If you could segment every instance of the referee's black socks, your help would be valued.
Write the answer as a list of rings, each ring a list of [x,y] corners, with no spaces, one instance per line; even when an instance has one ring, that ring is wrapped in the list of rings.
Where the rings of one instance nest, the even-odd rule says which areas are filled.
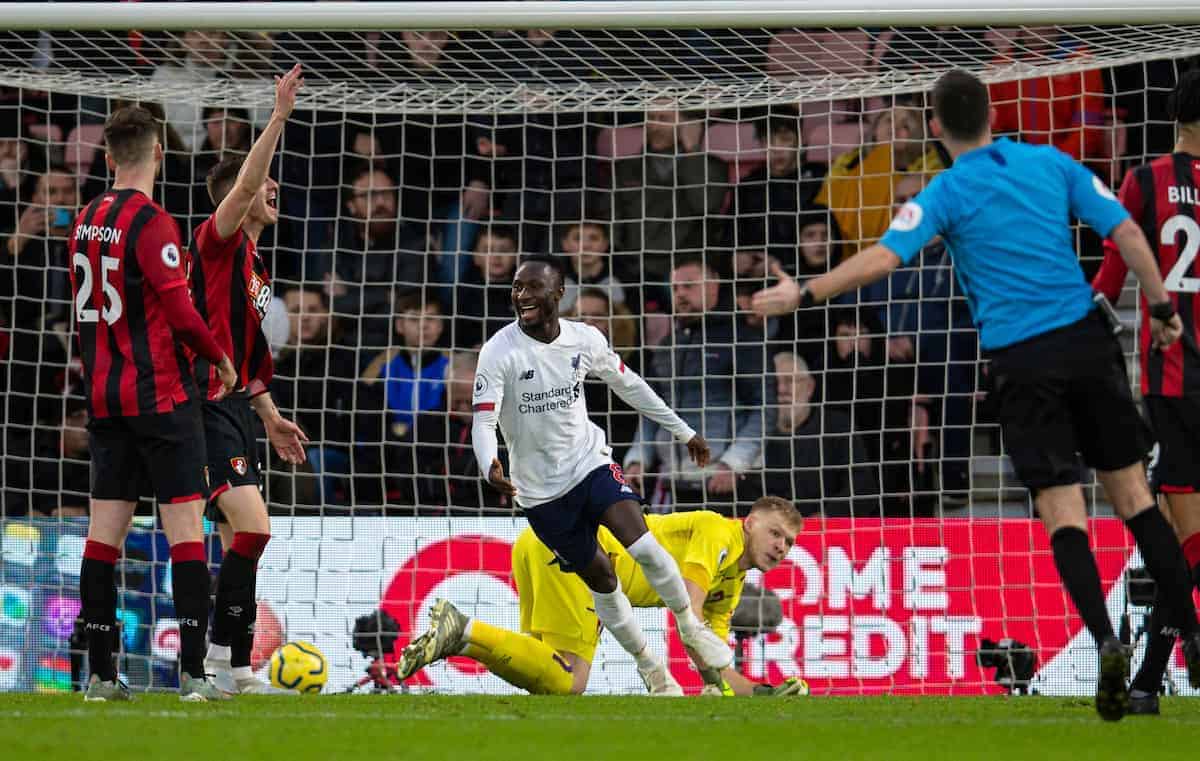
[[[1089,545],[1087,533],[1078,527],[1068,526],[1057,529],[1050,539],[1056,565],[1063,583],[1079,614],[1098,645],[1113,636],[1113,629],[1108,614],[1098,569]]]
[[[1197,626],[1195,607],[1192,598],[1192,584],[1188,568],[1175,533],[1156,506],[1151,506],[1127,520],[1126,524],[1134,537],[1146,568],[1152,577],[1171,611],[1171,621],[1166,622],[1184,634],[1194,632]]]

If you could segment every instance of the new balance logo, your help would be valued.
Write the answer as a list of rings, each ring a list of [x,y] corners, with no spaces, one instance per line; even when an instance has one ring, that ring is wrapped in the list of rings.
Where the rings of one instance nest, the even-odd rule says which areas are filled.
[[[534,379],[535,371],[532,369],[526,371],[520,376],[520,380],[526,381]]]

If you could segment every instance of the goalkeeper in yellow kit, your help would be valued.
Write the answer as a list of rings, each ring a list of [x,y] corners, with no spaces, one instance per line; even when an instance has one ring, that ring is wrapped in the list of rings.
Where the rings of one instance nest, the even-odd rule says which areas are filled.
[[[554,554],[541,543],[529,528],[513,543],[512,570],[520,601],[521,635],[468,617],[444,599],[433,605],[430,628],[405,648],[398,668],[402,679],[438,660],[457,655],[472,658],[509,683],[535,694],[578,694],[585,691],[601,630],[588,588],[578,576],[561,571]],[[802,525],[802,517],[791,502],[770,496],[757,499],[744,522],[705,511],[646,517],[649,530],[679,565],[694,610],[702,611],[706,623],[721,639],[728,639],[731,617],[741,595],[747,569],[770,571],[788,554]],[[598,540],[609,555],[622,586],[634,607],[659,607],[663,605],[636,562],[603,527]],[[731,667],[719,672],[702,672],[707,683],[726,695],[786,695],[807,693],[807,684],[795,678],[775,686],[753,682]]]

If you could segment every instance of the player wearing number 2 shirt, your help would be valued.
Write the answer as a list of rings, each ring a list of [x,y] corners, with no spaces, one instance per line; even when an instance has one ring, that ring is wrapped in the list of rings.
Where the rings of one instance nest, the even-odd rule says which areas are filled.
[[[605,525],[638,563],[663,602],[675,612],[680,636],[700,665],[720,670],[733,661],[729,647],[696,617],[677,564],[647,529],[638,497],[613,461],[601,430],[588,420],[582,383],[589,374],[604,380],[627,403],[674,433],[702,468],[709,461],[709,447],[611,350],[602,334],[590,325],[559,319],[558,306],[563,294],[564,274],[556,259],[529,257],[515,272],[511,296],[517,319],[486,341],[479,358],[474,397],[473,446],[480,470],[494,487],[513,499],[523,511],[538,539],[555,554],[561,570],[577,573],[592,591],[597,617],[635,660],[648,689],[656,695],[683,694],[659,656],[650,650],[607,554],[598,547],[598,528]],[[513,477],[509,483],[498,458],[497,422],[508,446]]]
[[[1143,401],[1159,445],[1152,467],[1152,482],[1166,499],[1193,583],[1200,586],[1200,492],[1200,315],[1197,298],[1200,282],[1195,260],[1200,249],[1200,73],[1190,72],[1181,77],[1170,103],[1180,136],[1173,152],[1127,172],[1118,197],[1154,248],[1165,285],[1184,325],[1181,340],[1162,350],[1152,349],[1150,335],[1150,311],[1143,295],[1141,302],[1140,360]],[[1154,604],[1147,654],[1131,687],[1131,713],[1158,713],[1158,690],[1176,640],[1174,633],[1165,632],[1169,607],[1161,597]],[[1127,269],[1114,243],[1106,240],[1104,260],[1092,286],[1115,302],[1126,279]]]
[[[81,610],[88,641],[90,679],[85,699],[91,701],[128,700],[128,690],[117,678],[112,656],[116,633],[116,593],[114,567],[139,498],[150,486],[160,505],[159,515],[170,547],[175,612],[180,632],[180,698],[192,702],[220,699],[222,694],[204,678],[203,658],[208,615],[209,578],[200,520],[207,488],[204,471],[204,439],[195,402],[191,398],[190,362],[179,346],[185,345],[219,368],[220,394],[232,388],[235,371],[192,304],[187,285],[188,263],[175,222],[150,197],[162,157],[161,126],[145,108],[129,107],[116,111],[103,127],[108,161],[116,173],[113,188],[88,204],[77,219],[69,237],[76,330],[88,388],[89,438],[92,472],[89,530],[80,573]]]

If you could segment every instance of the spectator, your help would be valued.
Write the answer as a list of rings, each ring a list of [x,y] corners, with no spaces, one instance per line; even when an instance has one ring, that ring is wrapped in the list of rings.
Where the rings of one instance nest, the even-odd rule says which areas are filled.
[[[643,154],[617,159],[614,171],[613,211],[616,221],[612,232],[614,251],[643,254],[641,271],[632,273],[618,272],[630,282],[665,283],[675,265],[675,256],[697,255],[724,239],[723,222],[717,216],[724,204],[728,189],[728,175],[725,163],[715,156],[702,152],[703,124],[695,121],[686,124],[684,114],[661,101],[656,109],[647,113]]]
[[[635,322],[622,305],[612,303],[606,291],[591,286],[580,289],[572,311],[564,316],[581,321],[598,329],[630,369],[639,371],[632,349],[635,343]],[[605,439],[613,450],[613,460],[619,463],[634,440],[638,425],[638,414],[619,397],[611,393],[607,383],[589,377],[584,380],[585,398],[590,419],[605,432]]]
[[[350,176],[344,202],[345,215],[338,218],[337,247],[333,254],[319,252],[312,258],[309,271],[324,279],[333,299],[333,311],[359,323],[358,338],[363,347],[386,347],[391,332],[393,292],[397,285],[418,286],[425,284],[428,242],[417,229],[400,224],[397,217],[397,189],[395,179],[382,170],[363,164]]]
[[[628,305],[625,288],[621,282],[611,271],[608,230],[605,225],[594,222],[568,223],[560,239],[560,248],[567,260],[568,275],[565,280],[564,296],[560,302],[560,310],[564,313],[571,312],[581,287],[595,288],[605,292],[607,298],[613,305]]]
[[[914,107],[899,107],[881,113],[872,128],[873,143],[844,154],[836,159],[814,201],[829,208],[837,222],[850,255],[875,242],[890,225],[893,203],[893,188],[898,174],[910,172],[936,173],[946,166],[939,151],[927,141],[923,112]]]
[[[87,402],[82,394],[71,394],[57,399],[59,405],[65,405],[62,423],[52,431],[45,429],[39,431],[39,443],[34,469],[33,509],[44,516],[61,517],[78,517],[88,515],[90,492],[90,463]]]
[[[940,478],[943,502],[963,502],[968,495],[970,480],[971,431],[979,361],[978,339],[963,292],[956,279],[945,245],[939,240],[925,247],[914,263],[895,270],[890,277],[863,289],[865,299],[879,307],[888,329],[887,351],[892,362],[916,362],[917,392],[921,398],[929,399],[930,431],[939,432]],[[896,187],[896,211],[924,188],[923,176],[905,175]]]
[[[851,420],[841,410],[822,406],[816,400],[817,383],[803,358],[791,352],[780,352],[773,357],[779,409],[764,446],[765,492],[798,502],[803,513],[826,517],[877,516],[880,508],[878,486],[861,438],[851,432]]]
[[[467,132],[468,159],[467,163],[468,189],[490,191],[487,206],[503,219],[522,219],[521,249],[528,253],[550,253],[552,245],[552,220],[582,219],[584,188],[596,188],[594,161],[585,158],[587,147],[594,144],[595,127],[589,124],[584,114],[532,114],[486,115],[469,117]]]
[[[276,468],[269,496],[272,503],[287,505],[366,505],[382,503],[382,393],[358,383],[359,360],[353,347],[345,343],[339,320],[330,313],[328,299],[320,290],[292,288],[283,295],[292,323],[292,337],[276,364],[271,392],[281,412],[299,424],[312,442],[307,449],[307,463],[295,475],[284,475]]]
[[[181,42],[183,47],[175,61],[161,65],[153,73],[151,80],[156,86],[174,88],[182,92],[192,87],[209,83],[223,75],[229,64],[229,53],[233,41],[228,32],[217,30],[195,30],[184,33]],[[198,102],[182,97],[168,99],[164,116],[178,131],[186,150],[191,151],[200,145],[204,138],[205,131],[202,118],[202,107]]]
[[[405,293],[397,298],[396,334],[400,345],[384,351],[375,357],[363,372],[362,379],[368,386],[382,380],[392,437],[403,438],[413,428],[417,413],[443,405],[447,373],[448,357],[439,347],[444,327],[442,303],[435,289],[427,287]]]
[[[1088,70],[991,84],[989,92],[994,111],[993,132],[1010,134],[1024,142],[1035,144],[1051,144],[1080,161],[1094,162],[1111,158],[1107,127],[1113,121],[1102,69],[1093,68]],[[1086,59],[1091,55],[1079,40],[1064,36],[1059,27],[1027,27],[1013,41],[1013,47],[999,55],[995,64],[1010,65],[1023,60],[1044,63],[1047,58]]]
[[[840,307],[831,314],[832,334],[829,341],[824,382],[824,402],[853,420],[852,431],[863,439],[869,462],[878,469],[885,513],[890,515],[909,516],[927,511],[931,506],[932,470],[926,467],[933,445],[929,430],[929,400],[915,396],[915,369],[912,362],[888,361],[883,327],[874,310],[869,308]]]
[[[38,144],[22,139],[20,135],[20,108],[14,104],[0,109],[0,226],[0,230],[8,230],[16,218],[19,205],[28,201],[38,177],[45,173],[47,163],[45,153]]]
[[[774,256],[791,272],[798,240],[797,215],[809,207],[821,186],[822,168],[805,163],[797,117],[774,115],[766,119],[755,120],[754,127],[758,139],[767,145],[767,163],[741,180],[737,185],[732,212],[736,226],[735,247],[761,247]]]
[[[80,206],[79,194],[74,174],[61,165],[54,165],[37,177],[30,200],[7,229],[8,234],[4,242],[3,280],[0,290],[11,324],[19,330],[40,330],[44,319],[54,319],[68,313],[71,296],[69,265],[67,258],[67,238]]]
[[[454,313],[455,317],[453,345],[459,348],[472,348],[480,346],[486,338],[514,319],[511,297],[512,282],[518,259],[515,232],[511,227],[494,224],[484,229],[476,240],[472,265],[463,276],[455,291]]]
[[[477,468],[471,442],[472,398],[476,367],[476,353],[457,351],[451,354],[447,372],[446,395],[438,408],[421,412],[418,416],[416,434],[409,441],[410,447],[392,447],[399,458],[388,460],[394,464],[389,471],[401,474],[406,486],[400,490],[402,495],[413,494],[404,501],[418,505],[419,512],[445,514],[447,506],[451,512],[469,512],[478,514],[481,509],[502,508],[507,512],[511,510],[506,498],[485,484]],[[417,475],[411,481],[403,477]]]
[[[202,119],[205,131],[203,143],[192,157],[192,177],[206,178],[209,171],[224,158],[230,155],[248,153],[254,137],[248,114],[245,109],[208,106],[202,110]],[[195,183],[189,211],[192,220],[201,220],[211,214],[215,209],[208,194],[206,183]]]
[[[701,506],[734,515],[736,502],[746,500],[742,480],[759,456],[764,428],[764,404],[770,402],[774,389],[764,389],[763,337],[734,318],[731,298],[722,298],[720,278],[715,268],[696,258],[680,262],[671,274],[674,315],[670,333],[657,347],[648,350],[645,377],[659,394],[694,430],[702,431],[712,451],[712,465],[706,470],[695,469],[682,445],[676,445],[667,430],[644,418],[634,444],[624,458],[624,470],[631,480],[656,471],[660,474],[657,490],[675,506]]]
[[[839,228],[836,217],[830,213],[828,209],[819,205],[814,205],[797,217],[797,247],[799,255],[796,272],[797,276],[806,278],[826,273],[839,264],[842,258],[844,247],[843,243],[844,235]]]

